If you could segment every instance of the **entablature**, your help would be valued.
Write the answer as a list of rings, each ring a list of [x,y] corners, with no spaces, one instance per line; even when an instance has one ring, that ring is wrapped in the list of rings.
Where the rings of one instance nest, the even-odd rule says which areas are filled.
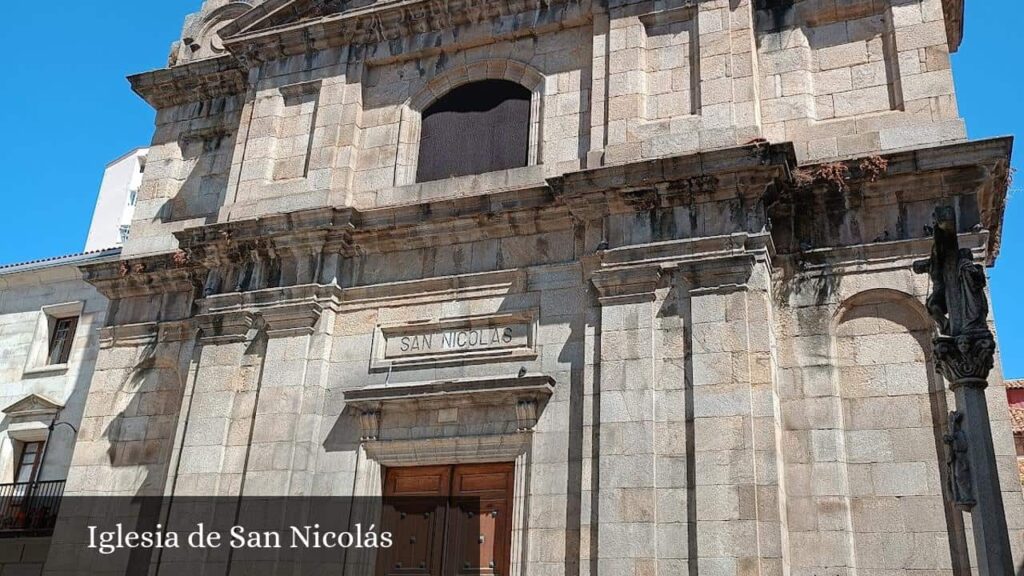
[[[522,270],[536,264],[578,264],[600,289],[623,285],[655,287],[666,272],[688,274],[692,284],[737,283],[758,263],[790,272],[828,262],[829,267],[912,248],[928,237],[924,229],[936,204],[955,203],[965,232],[982,233],[987,245],[980,254],[991,265],[998,251],[1012,140],[1004,138],[796,167],[791,146],[759,144],[680,157],[590,170],[548,180],[544,186],[370,210],[326,207],[191,228],[178,233],[179,252],[84,267],[85,277],[110,298],[156,298],[172,291],[192,298],[172,315],[162,311],[161,320],[181,319],[189,305],[193,313],[264,307],[307,297],[288,292],[309,287],[317,306],[360,306],[435,293],[441,299],[466,290],[502,293],[523,282]],[[419,263],[421,259],[452,258],[458,246],[521,238],[560,244],[557,259],[545,261],[532,253],[533,245],[517,244],[515,263],[505,260],[492,245],[486,263],[394,275],[361,272],[371,257],[373,270]],[[656,270],[637,276],[628,269]]]

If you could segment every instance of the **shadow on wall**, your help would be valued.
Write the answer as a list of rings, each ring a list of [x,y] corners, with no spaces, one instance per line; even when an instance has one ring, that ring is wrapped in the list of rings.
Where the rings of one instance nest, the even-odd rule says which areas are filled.
[[[833,326],[834,355],[844,439],[837,452],[844,462],[850,485],[848,507],[852,566],[865,569],[952,569],[954,574],[970,574],[970,568],[963,516],[950,502],[944,435],[947,431],[951,398],[931,359],[933,323],[922,304],[908,294],[889,289],[874,289],[856,295],[843,302]],[[887,558],[871,552],[872,543],[879,537],[893,537],[897,533],[913,539],[913,546],[922,546],[922,535],[935,546],[912,558]],[[871,478],[870,486],[863,485],[864,478]]]

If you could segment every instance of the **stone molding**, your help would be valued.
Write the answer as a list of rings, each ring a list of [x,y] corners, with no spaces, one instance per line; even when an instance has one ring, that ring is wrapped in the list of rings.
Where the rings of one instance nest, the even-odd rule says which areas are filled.
[[[376,386],[346,391],[344,395],[346,405],[359,419],[363,446],[368,456],[383,465],[408,465],[442,463],[487,462],[514,460],[529,447],[530,435],[554,389],[555,381],[547,375],[525,375],[521,377],[507,377],[455,380],[385,386]],[[414,408],[434,411],[456,407],[461,410],[507,405],[516,418],[516,433],[508,433],[388,439],[382,427],[388,412],[407,413]]]
[[[766,196],[766,189],[787,178],[791,167],[796,166],[795,152],[791,144],[773,144],[760,143],[626,164],[620,164],[566,174],[549,180],[555,196],[569,206],[574,216],[583,221],[599,218],[610,213],[619,213],[687,205],[695,202],[740,197],[756,200]]]
[[[430,401],[442,406],[456,400],[468,400],[490,404],[495,404],[513,397],[517,399],[547,399],[553,393],[555,382],[552,377],[545,375],[525,375],[521,377],[514,376],[447,380],[421,383],[398,384],[387,386],[375,386],[345,391],[344,396],[347,405],[360,409],[394,406],[398,403],[414,401],[419,402]]]
[[[338,308],[346,310],[374,308],[386,303],[393,306],[450,301],[455,298],[468,299],[506,295],[525,291],[528,280],[526,270],[517,269],[457,275],[400,282],[348,287],[341,289],[342,297]]]
[[[3,413],[14,419],[25,418],[33,418],[39,416],[53,416],[65,406],[42,395],[32,393],[21,399],[2,409]]]
[[[47,440],[51,425],[64,406],[51,399],[39,394],[30,394],[1,410],[9,420],[6,426],[6,432],[9,437],[24,442],[43,441]]]
[[[269,337],[282,337],[313,334],[317,323],[322,313],[322,307],[317,302],[301,302],[267,308],[259,310],[260,316],[266,321],[266,331]]]
[[[170,68],[141,73],[127,77],[133,90],[148,103],[158,110],[192,102],[244,94],[248,87],[248,73],[234,57],[228,55],[211,59],[196,61]]]
[[[960,233],[983,230],[989,233],[986,264],[993,265],[1001,243],[1003,213],[1005,209],[1012,139],[996,138],[987,140],[959,143],[795,168],[783,184],[768,190],[773,195],[766,200],[774,240],[779,254],[790,255],[809,265],[821,262],[813,251],[832,250],[831,257],[838,258],[850,253],[852,261],[859,260],[856,250],[886,252],[896,242],[916,242],[930,237],[923,228],[930,222],[931,208],[934,204],[965,201],[978,207],[969,212],[971,218],[962,218]],[[895,225],[871,221],[871,208],[890,205],[895,197],[900,205],[898,209],[912,212]],[[863,231],[867,224],[874,224],[873,231],[863,239],[847,238],[843,245],[822,245],[824,239],[849,237],[854,222]],[[845,174],[840,180],[813,178],[810,183],[801,180],[825,170]],[[864,170],[870,164],[883,166],[880,171]],[[909,217],[920,224],[912,228],[905,222]]]
[[[516,269],[405,282],[347,286],[343,272],[351,260],[362,255],[450,245],[484,239],[582,229],[586,239],[575,255],[589,269],[605,270],[599,282],[607,297],[651,289],[652,280],[626,280],[624,271],[606,271],[642,264],[686,273],[679,263],[754,254],[755,261],[765,253],[791,275],[846,266],[845,261],[884,260],[904,252],[914,252],[925,233],[907,230],[903,240],[816,248],[801,239],[818,232],[807,227],[826,225],[798,202],[809,198],[819,210],[832,191],[804,190],[806,197],[794,195],[792,146],[760,144],[577,172],[548,180],[546,186],[369,210],[323,207],[186,229],[176,234],[181,250],[175,253],[83,266],[83,277],[109,298],[152,297],[177,292],[200,300],[252,293],[257,295],[242,301],[261,306],[294,298],[289,289],[300,287],[317,302],[336,302],[338,306],[366,306],[382,299],[444,298],[465,291],[499,294],[523,285]],[[970,183],[963,193],[976,193],[982,204],[980,234],[988,236],[985,256],[991,263],[998,248],[999,220],[1004,201],[1010,139],[997,139],[886,155],[887,168],[876,180],[851,178],[845,203],[871,197],[885,199],[883,192],[924,171],[937,182],[955,178]],[[729,235],[640,243],[610,248],[599,238],[609,216],[713,203],[726,207],[739,201],[742,208]],[[949,192],[928,189],[914,191],[913,202],[924,202]],[[611,287],[631,283],[638,285],[628,289]]]
[[[598,301],[605,306],[655,300],[655,292],[659,285],[662,275],[662,267],[655,265],[631,266],[605,269],[595,272],[591,280],[599,294]]]
[[[176,320],[178,321],[148,322],[116,325],[104,327],[99,330],[99,341],[101,350],[116,347],[138,347],[159,342],[167,343],[189,340],[194,335],[195,329],[193,320]]]
[[[135,297],[154,296],[171,292],[193,292],[197,278],[197,268],[183,251],[139,258],[109,261],[81,266],[84,280],[94,286],[109,299],[118,299]]]
[[[539,0],[517,0],[497,3],[484,0],[407,0],[338,12],[343,6],[315,0],[268,0],[221,29],[225,47],[251,66],[262,61],[307,52],[310,48],[320,50],[349,44],[362,45],[393,41],[400,38],[449,29],[467,24],[511,16],[539,19],[542,12],[558,9],[565,13],[560,19],[564,24],[574,20],[585,21],[591,12],[590,0],[575,1],[559,0],[544,3]],[[523,22],[520,27],[528,29],[532,27],[530,22]]]
[[[502,434],[478,436],[468,435],[442,439],[423,439],[376,441],[364,442],[363,446],[367,456],[383,466],[408,466],[500,462],[513,461],[528,450],[530,443],[530,434]]]
[[[195,321],[199,330],[199,342],[205,344],[216,344],[242,342],[246,340],[250,331],[257,326],[257,316],[251,311],[232,311],[219,313],[205,314],[196,317]]]
[[[771,270],[771,258],[774,254],[770,233],[764,232],[759,234],[738,233],[727,236],[679,240],[611,250],[601,253],[600,267],[592,274],[592,281],[599,293],[599,301],[604,305],[653,300],[655,291],[659,287],[663,275],[672,274],[683,280],[690,292],[730,290],[744,287],[758,262]]]

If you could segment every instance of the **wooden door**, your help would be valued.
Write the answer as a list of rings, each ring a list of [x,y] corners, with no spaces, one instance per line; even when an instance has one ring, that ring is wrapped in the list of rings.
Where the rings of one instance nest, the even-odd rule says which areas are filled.
[[[436,576],[442,574],[442,562],[444,554],[444,534],[447,512],[447,504],[450,494],[452,470],[450,466],[425,467],[388,469],[384,487],[385,505],[382,511],[382,525],[392,532],[393,547],[380,550],[377,565],[377,576]]]
[[[388,469],[385,478],[384,495],[388,500],[383,511],[382,526],[393,533],[394,547],[380,552],[377,570],[377,576],[503,576],[509,574],[512,523],[511,512],[513,489],[513,464],[496,464],[394,468]]]
[[[508,575],[509,567],[512,523],[510,510],[512,505],[513,469],[511,464],[460,465],[453,470],[452,503],[449,515],[446,557],[453,565],[446,570],[446,576]]]

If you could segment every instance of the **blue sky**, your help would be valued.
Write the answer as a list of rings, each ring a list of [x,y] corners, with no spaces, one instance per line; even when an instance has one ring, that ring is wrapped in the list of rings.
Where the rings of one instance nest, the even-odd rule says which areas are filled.
[[[5,133],[0,145],[0,199],[0,264],[77,252],[83,246],[104,166],[132,148],[148,144],[152,133],[153,111],[131,92],[125,76],[165,65],[170,44],[179,36],[184,15],[199,8],[200,0],[175,1],[99,0],[88,2],[65,0],[58,2],[8,2],[5,31],[5,68],[0,77],[0,125]],[[966,118],[971,138],[1024,134],[1024,15],[1019,0],[967,0],[965,42],[953,59],[961,114]],[[1007,377],[1024,377],[1024,306],[1018,304],[1024,279],[1024,177],[1022,170],[1011,194],[1004,228],[1002,253],[991,275],[998,332]],[[1021,167],[1024,141],[1017,143],[1013,165]]]

